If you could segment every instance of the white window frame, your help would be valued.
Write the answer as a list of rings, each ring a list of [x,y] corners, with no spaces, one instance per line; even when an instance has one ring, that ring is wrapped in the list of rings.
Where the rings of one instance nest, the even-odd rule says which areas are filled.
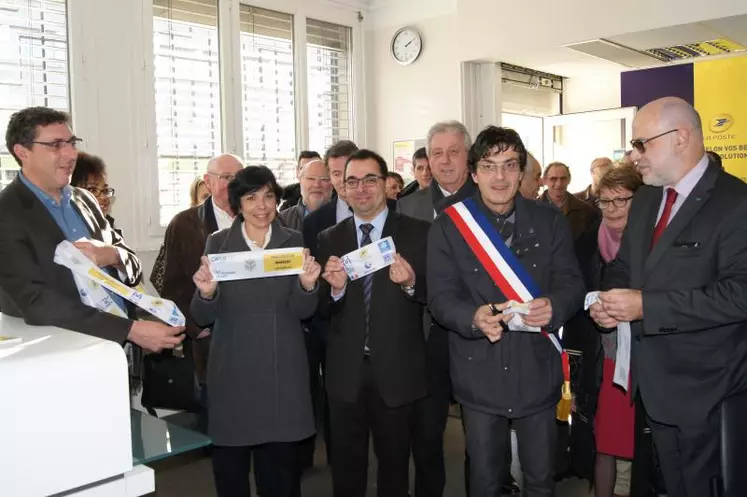
[[[70,8],[71,0],[62,0],[65,5],[64,13],[65,17],[65,32],[66,38],[65,43],[66,47],[66,77],[67,99],[67,108],[54,107],[65,112],[70,116],[72,122],[72,114],[73,102],[71,77],[73,62],[72,62],[71,39],[71,33]],[[3,181],[5,172],[16,171],[20,172],[20,167],[14,160],[10,151],[8,151],[8,156],[11,157],[11,167],[0,169],[0,192],[6,186],[11,183]],[[3,149],[5,144],[4,142],[5,132],[8,122],[3,122],[2,131]],[[38,103],[33,104],[38,106]]]
[[[306,150],[309,144],[308,121],[308,103],[306,73],[306,17],[350,27],[352,32],[351,68],[352,72],[351,95],[353,102],[350,139],[362,146],[365,138],[364,105],[365,97],[363,48],[363,28],[356,12],[342,10],[325,5],[321,0],[313,3],[305,0],[218,0],[218,35],[220,55],[223,151],[245,157],[241,103],[242,99],[240,55],[241,51],[239,13],[241,3],[293,15],[294,70],[295,76],[296,151]],[[158,174],[156,153],[155,106],[149,103],[155,101],[153,54],[153,43],[145,43],[143,49],[143,64],[146,81],[143,90],[146,128],[145,153],[147,158],[139,168],[144,215],[140,221],[146,225],[149,240],[143,244],[150,250],[158,249],[166,229],[159,222]],[[152,0],[143,0],[143,32],[152,38],[153,22]]]

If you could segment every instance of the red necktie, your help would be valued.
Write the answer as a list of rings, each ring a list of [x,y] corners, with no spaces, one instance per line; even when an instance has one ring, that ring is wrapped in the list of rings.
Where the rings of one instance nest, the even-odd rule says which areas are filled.
[[[660,218],[655,227],[650,247],[651,250],[655,245],[667,226],[673,206],[677,198],[677,192],[672,188],[666,188],[666,199],[664,209]]]

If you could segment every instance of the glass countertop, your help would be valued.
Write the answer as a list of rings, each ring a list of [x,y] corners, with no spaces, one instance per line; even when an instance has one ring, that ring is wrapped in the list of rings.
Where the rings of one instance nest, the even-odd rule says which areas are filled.
[[[146,464],[207,446],[212,443],[211,439],[205,435],[176,425],[164,419],[160,419],[138,410],[131,409],[131,430],[133,461],[133,465]]]

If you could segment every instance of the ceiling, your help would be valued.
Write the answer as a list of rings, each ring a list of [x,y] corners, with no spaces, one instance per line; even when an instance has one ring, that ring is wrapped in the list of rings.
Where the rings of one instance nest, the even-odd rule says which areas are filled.
[[[564,46],[557,47],[539,52],[521,55],[507,62],[567,77],[576,77],[604,71],[623,71],[636,68],[660,66],[667,64],[651,57],[639,54],[640,51],[663,47],[669,47],[699,43],[713,40],[726,39],[747,48],[747,15],[730,17],[617,35],[605,38],[616,46],[627,47],[629,55],[634,56],[627,58],[627,66],[604,58],[592,56]],[[592,53],[610,54],[610,58],[617,59],[614,55],[614,50],[597,50]]]

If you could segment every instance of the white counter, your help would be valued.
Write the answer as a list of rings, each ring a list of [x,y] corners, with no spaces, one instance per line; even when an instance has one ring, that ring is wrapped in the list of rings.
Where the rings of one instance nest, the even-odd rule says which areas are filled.
[[[153,491],[153,472],[143,465],[133,469],[132,458],[128,377],[126,359],[121,346],[113,342],[53,327],[34,327],[26,325],[22,320],[0,314],[0,335],[20,337],[24,340],[20,344],[0,345],[0,497],[34,497],[66,492],[72,495],[119,497],[141,495]]]

